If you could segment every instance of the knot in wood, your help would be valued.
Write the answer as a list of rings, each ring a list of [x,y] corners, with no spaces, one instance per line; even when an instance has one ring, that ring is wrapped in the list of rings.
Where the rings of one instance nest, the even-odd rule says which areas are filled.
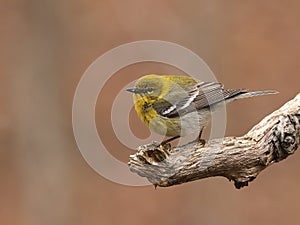
[[[297,149],[300,141],[299,137],[300,133],[300,130],[299,119],[297,115],[286,115],[284,116],[280,116],[279,119],[278,124],[273,129],[272,138],[271,138],[273,145],[271,148],[273,151],[274,159],[275,161],[279,161],[285,158],[289,155],[294,153]]]
[[[149,165],[158,165],[156,164],[163,161],[170,155],[171,145],[169,144],[162,145],[156,142],[154,142],[152,143],[147,145],[139,146],[138,149],[138,153],[136,154],[139,158],[140,160]]]

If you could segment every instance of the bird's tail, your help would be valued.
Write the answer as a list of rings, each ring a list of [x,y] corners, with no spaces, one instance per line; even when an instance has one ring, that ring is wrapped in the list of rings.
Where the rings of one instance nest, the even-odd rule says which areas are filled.
[[[267,90],[265,91],[258,91],[248,92],[242,93],[233,97],[233,101],[234,100],[253,97],[257,96],[266,95],[272,94],[276,94],[279,92],[271,90]]]
[[[231,94],[233,95],[226,98],[225,97],[225,102],[226,104],[239,99],[248,98],[258,96],[273,94],[277,94],[279,92],[271,90],[262,91],[258,91],[248,92],[244,89],[239,89],[241,90],[227,90],[230,96]],[[216,109],[220,106],[224,107],[224,101],[221,101],[217,103],[210,106],[210,110],[214,111]]]

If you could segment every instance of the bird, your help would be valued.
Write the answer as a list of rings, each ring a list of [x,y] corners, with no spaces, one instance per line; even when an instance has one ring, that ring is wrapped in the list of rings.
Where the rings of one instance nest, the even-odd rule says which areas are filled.
[[[201,139],[202,132],[205,126],[207,126],[211,118],[211,113],[217,110],[223,106],[235,100],[257,96],[279,93],[277,91],[269,90],[248,92],[248,90],[243,88],[235,89],[225,89],[223,84],[216,82],[201,81],[189,76],[169,75],[162,75],[151,74],[143,76],[136,81],[134,87],[125,89],[133,94],[134,106],[138,116],[149,128],[151,131],[170,138],[160,144],[165,144],[180,137],[184,137],[190,135],[194,135],[197,140],[205,143],[205,140]]]

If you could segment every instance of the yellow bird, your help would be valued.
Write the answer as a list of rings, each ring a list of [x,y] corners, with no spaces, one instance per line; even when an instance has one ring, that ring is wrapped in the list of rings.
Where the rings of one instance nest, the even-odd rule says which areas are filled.
[[[202,82],[191,77],[185,76],[174,76],[149,74],[144,76],[137,80],[134,87],[126,89],[127,91],[132,92],[134,101],[135,109],[140,119],[153,131],[159,134],[172,137],[162,143],[166,143],[177,138],[182,136],[193,135],[200,140],[203,128],[207,125],[210,120],[211,115],[211,111],[215,111],[223,105],[238,99],[277,93],[276,91],[259,91],[249,92],[245,89],[224,89],[222,83],[210,82]]]

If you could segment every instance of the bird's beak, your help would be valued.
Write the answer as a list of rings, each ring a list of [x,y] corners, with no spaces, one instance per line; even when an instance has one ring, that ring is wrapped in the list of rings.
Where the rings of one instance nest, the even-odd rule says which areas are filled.
[[[136,94],[140,93],[139,89],[138,89],[134,87],[130,88],[128,88],[125,90]]]

